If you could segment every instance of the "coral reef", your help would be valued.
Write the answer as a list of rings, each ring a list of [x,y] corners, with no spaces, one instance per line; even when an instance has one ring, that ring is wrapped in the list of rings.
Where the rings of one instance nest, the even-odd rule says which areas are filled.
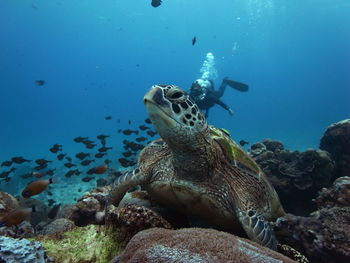
[[[35,231],[31,224],[27,221],[23,221],[22,223],[17,226],[5,227],[7,226],[1,227],[0,228],[0,236],[5,236],[15,238],[29,238],[34,236],[35,232]]]
[[[331,263],[340,262],[350,262],[350,223],[350,207],[345,207],[343,208],[337,207],[326,209],[322,209],[311,214],[311,217],[300,217],[289,214],[286,216],[277,220],[275,224],[275,232],[278,239],[281,243],[289,245],[301,252],[312,262],[317,262],[321,263],[326,262]]]
[[[83,195],[73,207],[71,216],[68,218],[71,220],[78,226],[85,226],[91,224],[104,224],[104,210],[106,205],[107,199],[111,186],[107,186],[105,187],[101,187],[93,190]]]
[[[114,259],[114,262],[124,263],[126,262],[130,263],[139,262],[148,263],[161,262],[165,263],[186,262],[233,262],[248,263],[257,262],[264,263],[281,261],[287,263],[296,262],[279,253],[257,244],[251,241],[223,232],[211,229],[190,228],[177,230],[170,230],[159,228],[152,228],[138,233],[130,241],[124,251],[119,257]]]
[[[19,208],[19,204],[16,198],[11,195],[8,193],[0,191],[0,218],[6,214],[11,211]]]
[[[120,228],[120,241],[126,245],[133,236],[137,233],[143,230],[155,227],[160,227],[168,229],[172,229],[172,225],[155,212],[148,208],[130,204],[120,208],[116,208],[113,206],[109,206],[108,216],[105,223],[116,225]]]
[[[34,238],[41,242],[43,247],[47,250],[47,254],[55,260],[55,262],[64,263],[75,263],[79,262],[90,263],[107,263],[117,254],[121,252],[122,248],[118,241],[118,230],[112,227],[94,225],[90,225],[85,227],[76,227],[66,232],[61,232],[46,236],[38,236]]]
[[[350,119],[347,119],[330,125],[325,132],[320,142],[320,149],[326,150],[331,154],[334,159],[336,163],[336,177],[350,176]]]
[[[320,150],[309,150],[302,152],[285,150],[281,142],[267,139],[259,143],[252,145],[249,151],[252,156],[264,171],[275,188],[286,211],[298,215],[307,215],[316,208],[312,200],[323,187],[327,187],[331,185],[334,172],[334,165],[328,152]]]
[[[330,208],[335,206],[344,207],[350,207],[350,177],[346,176],[348,177],[340,177],[334,181],[333,186],[329,188],[323,188],[320,193],[318,197],[314,200],[318,208]]]
[[[45,263],[47,258],[46,253],[39,242],[32,242],[26,239],[16,239],[8,237],[0,236],[0,262],[13,263],[21,262],[22,263]]]
[[[74,222],[68,219],[63,218],[59,218],[44,226],[39,230],[40,229],[35,229],[37,230],[36,234],[44,235],[48,235],[53,234],[59,232],[66,231],[72,229],[74,226]]]

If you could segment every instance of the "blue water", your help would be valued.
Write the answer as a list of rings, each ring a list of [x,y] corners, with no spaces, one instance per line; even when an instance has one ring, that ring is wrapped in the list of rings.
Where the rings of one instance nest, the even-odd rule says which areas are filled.
[[[147,116],[141,99],[152,84],[162,83],[175,84],[188,90],[190,83],[202,75],[199,71],[207,53],[212,52],[215,56],[218,77],[215,81],[217,87],[225,76],[249,84],[249,93],[242,93],[228,88],[223,99],[235,112],[233,118],[218,105],[210,111],[209,122],[230,131],[233,138],[256,142],[265,138],[281,140],[288,149],[301,150],[318,147],[320,139],[327,126],[350,116],[350,2],[346,0],[278,0],[215,0],[165,0],[159,8],[152,8],[149,0],[124,1],[120,0],[59,0],[55,1],[33,0],[1,0],[0,8],[0,162],[15,156],[23,156],[31,160],[40,157],[55,159],[48,149],[54,143],[60,143],[71,156],[85,149],[71,140],[79,135],[92,137],[102,133],[112,135],[107,145],[114,147],[109,157],[117,168],[117,159],[123,151],[121,141],[126,137],[116,132],[120,128],[136,128]],[[45,86],[38,86],[33,82],[39,79],[46,80]],[[0,189],[10,189],[9,185],[0,182]],[[109,114],[114,118],[108,122],[103,118]],[[13,190],[17,182],[15,177],[10,184]],[[198,40],[194,46],[190,43],[195,35]]]

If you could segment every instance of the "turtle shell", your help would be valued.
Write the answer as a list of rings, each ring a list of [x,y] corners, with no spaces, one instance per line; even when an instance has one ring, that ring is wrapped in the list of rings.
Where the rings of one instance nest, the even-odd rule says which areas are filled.
[[[212,139],[218,143],[224,151],[228,160],[234,165],[245,169],[255,174],[259,175],[263,173],[261,169],[257,164],[239,145],[230,137],[230,133],[226,130],[217,128],[213,126],[209,126],[210,130]]]

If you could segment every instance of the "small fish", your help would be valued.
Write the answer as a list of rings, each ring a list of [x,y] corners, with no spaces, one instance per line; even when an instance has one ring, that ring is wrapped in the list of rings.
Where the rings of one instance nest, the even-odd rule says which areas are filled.
[[[65,175],[65,177],[69,178],[70,177],[74,175],[75,174],[75,170],[69,170]]]
[[[94,179],[94,177],[91,177],[87,176],[81,179],[83,182],[88,182]]]
[[[35,83],[37,86],[42,86],[47,82],[44,80],[36,80]]]
[[[140,130],[145,130],[150,129],[150,128],[144,125],[141,125],[139,126]]]
[[[62,153],[57,155],[57,159],[61,161],[67,154],[64,154]]]
[[[68,168],[71,168],[77,165],[70,163],[65,163],[64,166]]]
[[[84,137],[78,136],[80,137],[77,137],[73,139],[75,141],[73,142],[80,143],[81,143],[89,139],[87,138],[89,137]]]
[[[127,152],[123,152],[122,155],[125,157],[129,157],[134,154],[130,151],[125,151]]]
[[[239,144],[242,146],[246,146],[244,145],[248,144],[250,143],[244,140],[240,140]]]
[[[54,199],[48,199],[48,206],[52,207],[51,206],[56,202]]]
[[[25,174],[20,176],[21,178],[26,179],[31,178],[33,175],[33,173],[27,173]],[[1,175],[0,177],[1,179]]]
[[[105,120],[111,120],[112,118],[112,116],[107,116],[106,115]]]
[[[125,135],[129,135],[133,133],[137,135],[138,135],[138,130],[133,130],[135,131],[128,129],[124,130],[123,131],[124,136]]]
[[[29,160],[27,160],[22,157],[13,157],[11,158],[12,162],[13,162],[17,164],[21,164],[25,162],[32,162]]]
[[[33,172],[33,176],[37,178],[40,178],[44,176],[44,174],[39,172]]]
[[[137,142],[142,142],[148,139],[144,137],[139,137],[137,138],[136,139]]]
[[[87,149],[91,149],[97,146],[97,144],[87,143],[89,144],[85,144],[85,146]]]
[[[10,173],[14,172],[16,169],[17,168],[12,168],[8,171],[5,171],[0,174],[0,178],[4,178],[8,177]]]
[[[65,159],[69,162],[73,161],[72,160],[72,158],[67,156]]]
[[[133,166],[137,163],[134,161],[128,160],[124,158],[119,158],[118,160],[121,165],[126,168],[126,167]]]
[[[37,171],[47,168],[48,165],[46,164],[42,164],[44,165],[35,166],[33,169]]]
[[[30,183],[22,192],[22,196],[27,198],[41,193],[42,192],[48,187],[48,185],[53,183],[53,181],[51,177],[50,179],[46,180],[38,180]]]
[[[54,169],[48,170],[44,173],[47,175],[53,176],[54,174],[55,169],[56,170],[56,168]]]
[[[96,159],[97,158],[101,158],[108,153],[103,152],[99,152],[101,153],[98,153],[94,155]]]
[[[162,0],[152,0],[151,3],[151,4],[153,7],[157,7],[161,5]]]
[[[80,164],[84,166],[86,166],[95,161],[96,160],[85,160],[80,163]]]
[[[89,174],[102,174],[106,172],[108,168],[107,165],[102,165],[89,169],[90,170],[86,173]]]
[[[81,152],[75,155],[76,157],[77,158],[81,160],[85,159],[87,157],[91,155],[89,153],[85,153]]]
[[[62,145],[56,144],[54,144],[49,150],[53,153],[57,153],[57,152],[62,150]]]
[[[105,152],[112,149],[112,147],[102,147],[97,150],[100,152]]]
[[[128,120],[128,124],[130,125],[131,124],[131,120]]]
[[[56,218],[57,215],[59,211],[61,204],[57,204],[53,206],[48,213],[47,216],[50,219],[52,219]]]
[[[18,225],[29,218],[30,214],[33,212],[35,212],[35,208],[34,206],[31,208],[27,208],[17,209],[10,212],[4,216],[0,222],[0,227],[5,226],[9,227]]]
[[[193,37],[192,41],[192,45],[195,45],[196,41],[196,37]]]
[[[97,136],[97,139],[101,140],[105,140],[105,139],[110,137],[111,136],[101,134]]]
[[[147,133],[149,136],[154,137],[157,133],[157,132],[150,130],[148,130]]]
[[[1,167],[5,166],[8,167],[12,165],[14,163],[11,161],[5,161],[1,163]]]
[[[104,163],[108,166],[111,162],[112,164],[112,161],[108,159],[104,160]]]
[[[36,162],[35,163],[39,165],[45,165],[50,162],[53,162],[48,160],[42,159],[38,159],[34,161]]]
[[[151,124],[151,120],[148,118],[146,118],[145,121],[145,123]]]

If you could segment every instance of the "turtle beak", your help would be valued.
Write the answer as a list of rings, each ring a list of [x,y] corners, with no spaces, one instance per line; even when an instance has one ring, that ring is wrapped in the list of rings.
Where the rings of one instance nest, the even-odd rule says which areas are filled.
[[[164,98],[164,92],[162,88],[158,86],[152,86],[150,90],[145,94],[144,99],[144,104],[151,103],[155,104],[161,107],[165,107],[168,106],[169,108],[169,104]]]

